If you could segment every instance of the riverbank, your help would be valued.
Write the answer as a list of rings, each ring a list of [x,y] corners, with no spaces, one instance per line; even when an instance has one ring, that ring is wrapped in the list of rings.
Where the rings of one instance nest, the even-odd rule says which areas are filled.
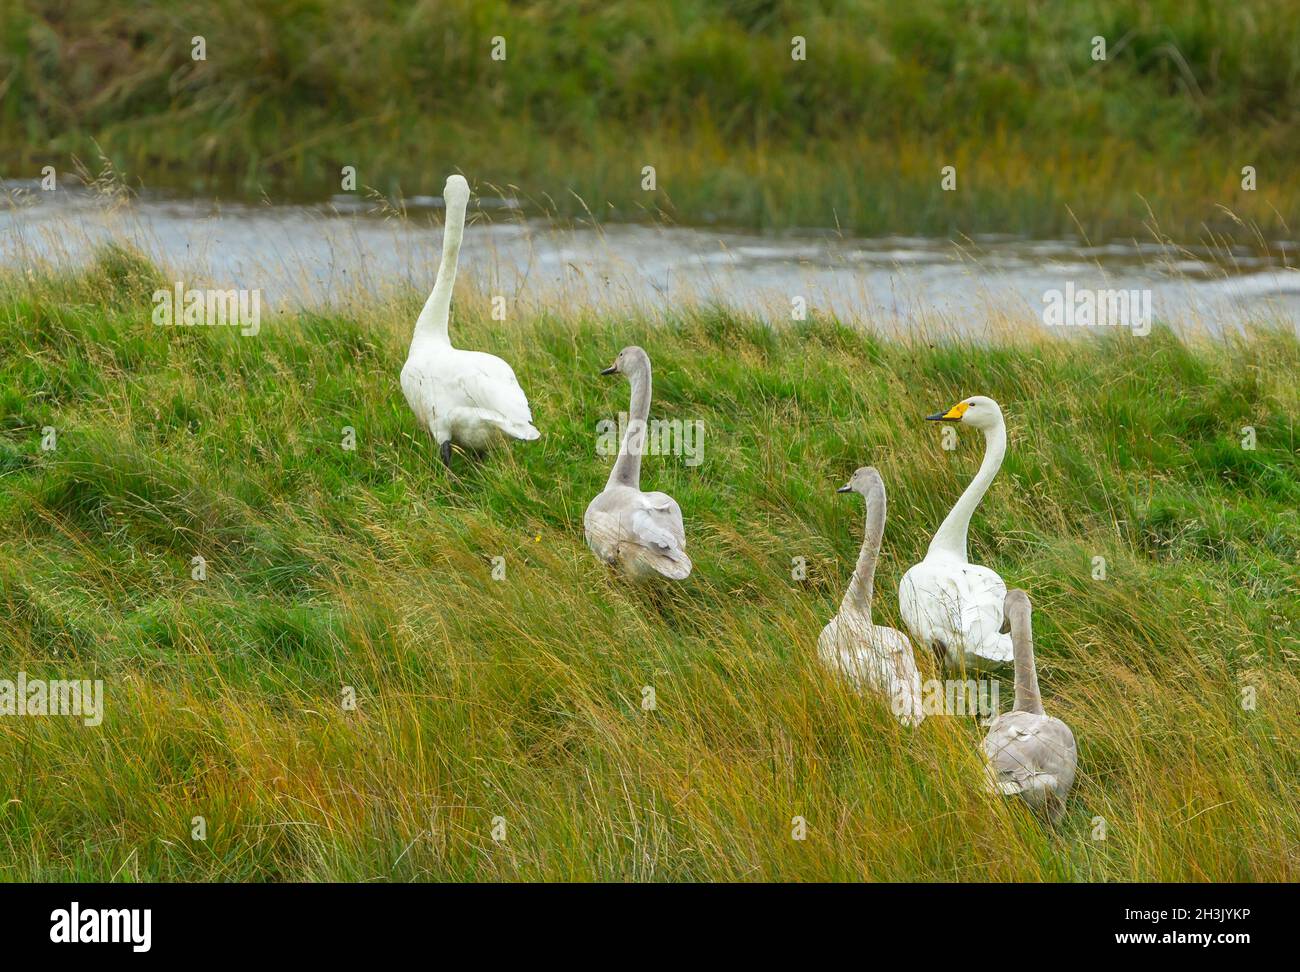
[[[462,170],[480,187],[497,186],[533,209],[561,216],[661,217],[686,225],[838,228],[849,235],[1007,233],[1040,237],[1077,233],[1094,242],[1162,234],[1182,242],[1292,238],[1300,185],[1290,174],[1296,156],[1300,27],[1286,9],[1258,0],[1223,10],[1169,3],[1134,11],[1112,2],[985,5],[957,21],[942,3],[868,4],[833,14],[805,14],[798,6],[623,2],[586,13],[555,2],[520,11],[501,2],[316,10],[272,4],[232,14],[221,0],[188,0],[182,20],[161,9],[36,4],[8,19],[0,44],[7,94],[0,106],[0,165],[8,177],[36,178],[46,163],[67,172],[75,157],[97,172],[101,150],[131,184],[248,198],[321,199],[340,191],[343,166],[355,167],[358,192],[370,186],[387,197],[437,195],[446,172]],[[1109,37],[1106,61],[1093,60],[1093,36]],[[794,36],[806,40],[805,60],[792,59]],[[504,60],[493,60],[494,38],[505,39]],[[1254,190],[1242,187],[1246,165],[1255,170]],[[203,37],[203,60],[195,61],[192,37]],[[953,166],[955,189],[942,187],[946,166]]]

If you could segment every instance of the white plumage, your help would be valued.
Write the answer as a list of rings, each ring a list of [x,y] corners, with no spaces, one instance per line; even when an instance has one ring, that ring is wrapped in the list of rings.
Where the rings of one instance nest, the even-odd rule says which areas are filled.
[[[999,576],[990,569],[940,551],[926,555],[924,560],[907,571],[900,583],[900,613],[913,637],[922,645],[930,647],[944,664],[959,668],[964,666],[978,670],[1009,664],[1013,656],[1010,638],[999,631],[1002,623],[1000,604],[1006,594],[1006,586]]]
[[[529,403],[509,364],[492,354],[452,348],[448,333],[450,302],[456,274],[469,191],[466,181],[459,174],[448,177],[444,190],[446,209],[443,252],[435,286],[419,316],[406,362],[401,373],[401,388],[418,421],[437,442],[443,460],[449,464],[451,444],[476,452],[504,438],[534,440],[541,434],[533,425]]]
[[[531,425],[531,411],[526,397],[509,365],[498,357],[481,352],[455,349],[449,346],[431,353],[409,358],[401,374],[402,390],[415,415],[440,445],[449,439],[457,445],[470,450],[483,450],[502,435],[523,440],[537,439],[540,433]]]

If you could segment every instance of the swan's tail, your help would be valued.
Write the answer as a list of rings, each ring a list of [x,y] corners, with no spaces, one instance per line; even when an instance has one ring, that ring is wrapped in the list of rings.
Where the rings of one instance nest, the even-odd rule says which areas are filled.
[[[530,441],[540,438],[540,432],[530,423],[519,423],[503,421],[498,425],[504,433],[518,440]]]
[[[689,576],[693,568],[693,564],[684,551],[673,549],[662,551],[657,551],[643,557],[657,573],[666,578],[676,580],[682,580]]]
[[[509,437],[519,440],[530,441],[540,438],[540,432],[528,421],[519,421],[508,418],[499,412],[485,408],[473,410],[481,420],[493,426]],[[469,411],[469,409],[461,409],[460,411]]]
[[[1010,633],[998,636],[995,648],[989,655],[990,662],[999,665],[1010,665],[1014,663],[1014,648]]]
[[[968,644],[964,653],[965,666],[978,671],[998,671],[1014,663],[1014,652],[1010,634],[998,634],[983,640],[980,644]],[[959,655],[954,657],[950,651],[947,661],[952,667],[961,666],[962,660]]]
[[[1068,790],[1053,773],[1032,773],[1021,779],[1013,779],[1001,776],[991,766],[986,768],[986,784],[988,792],[1008,797],[1017,797],[1024,801],[1032,811],[1043,816],[1053,824],[1058,824],[1063,815],[1065,807],[1065,795]]]

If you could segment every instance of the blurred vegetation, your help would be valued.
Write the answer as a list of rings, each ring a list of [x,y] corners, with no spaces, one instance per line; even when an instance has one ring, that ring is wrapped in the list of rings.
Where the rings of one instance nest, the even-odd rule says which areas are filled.
[[[1300,146],[1300,19],[1292,5],[1268,0],[1042,0],[1036,2],[704,0],[354,2],[205,0],[159,3],[0,1],[0,162],[11,177],[103,152],[126,174],[151,186],[316,197],[337,191],[341,166],[356,165],[361,183],[391,194],[437,193],[451,169],[577,215],[586,203],[599,218],[661,213],[683,222],[838,226],[851,232],[1082,232],[1094,238],[1143,233],[1150,219],[1181,239],[1241,229],[1228,210],[1272,236],[1289,232],[1300,196],[1292,171]],[[958,191],[940,191],[940,167],[957,166]],[[1258,169],[1259,191],[1240,189],[1245,164]],[[656,165],[658,190],[641,190],[641,168]],[[806,37],[807,60],[791,59],[791,37]],[[1107,38],[1107,60],[1091,59],[1093,36]],[[195,34],[206,40],[206,61],[190,58]],[[495,36],[505,37],[506,61],[490,58]]]
[[[0,276],[0,675],[105,680],[105,723],[94,730],[67,718],[0,718],[0,879],[71,880],[1297,880],[1300,607],[1299,340],[1281,331],[1185,343],[1168,331],[1058,340],[1035,327],[992,342],[890,339],[822,317],[777,328],[710,307],[674,310],[668,321],[555,310],[491,321],[489,296],[462,286],[453,307],[456,342],[504,355],[530,395],[542,438],[443,467],[396,385],[421,293],[354,311],[275,314],[247,339],[232,328],[152,326],[148,297],[161,273],[120,246],[79,273]],[[1059,833],[983,791],[975,720],[937,715],[907,732],[880,701],[858,697],[816,661],[816,635],[836,610],[861,542],[862,503],[833,492],[859,464],[878,466],[890,497],[874,610],[879,623],[898,625],[896,587],[981,460],[982,438],[963,430],[953,452],[922,417],[977,391],[997,398],[1009,419],[1010,453],[971,525],[972,556],[1033,596],[1039,669],[1048,710],[1070,723],[1079,742],[1080,776]],[[644,481],[682,503],[695,573],[657,594],[624,585],[585,549],[580,517],[610,468],[596,453],[597,423],[626,407],[627,385],[596,374],[627,343],[644,345],[655,363],[653,417],[704,422],[703,464],[649,456]],[[789,839],[794,815],[807,818],[808,840]],[[191,839],[194,816],[206,818],[207,840]],[[57,449],[41,450],[44,427],[57,430]],[[492,557],[505,557],[506,579],[492,580]],[[1257,429],[1257,449],[1239,444],[1246,425]],[[642,686],[655,688],[656,709],[642,709]],[[204,581],[190,575],[196,555],[209,564]],[[792,578],[792,558],[806,558],[807,578]],[[356,450],[342,448],[343,427],[356,429]]]

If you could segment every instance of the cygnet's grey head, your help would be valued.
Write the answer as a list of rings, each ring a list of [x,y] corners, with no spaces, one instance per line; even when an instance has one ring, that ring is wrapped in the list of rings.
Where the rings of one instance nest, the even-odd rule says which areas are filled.
[[[879,472],[873,467],[859,467],[853,474],[848,483],[837,490],[840,494],[854,492],[867,496],[878,489],[883,490],[883,480]]]
[[[611,366],[601,371],[601,375],[622,374],[628,375],[649,370],[650,363],[648,356],[644,350],[638,346],[628,346],[621,350]]]

